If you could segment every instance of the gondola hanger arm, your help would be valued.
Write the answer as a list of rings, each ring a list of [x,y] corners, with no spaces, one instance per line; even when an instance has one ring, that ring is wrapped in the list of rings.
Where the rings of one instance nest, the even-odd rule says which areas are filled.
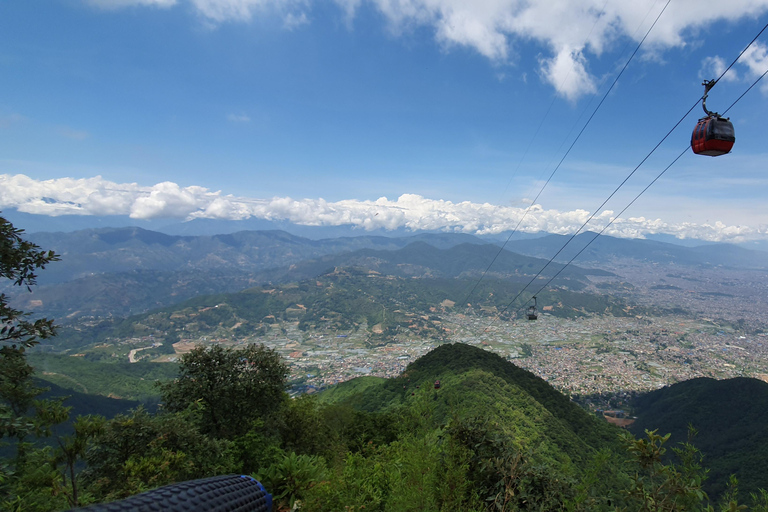
[[[713,112],[709,111],[706,106],[706,101],[709,92],[714,86],[717,82],[717,80],[705,80],[701,83],[705,88],[705,92],[702,98],[702,105],[705,112],[709,117],[714,116],[718,116],[718,114]]]

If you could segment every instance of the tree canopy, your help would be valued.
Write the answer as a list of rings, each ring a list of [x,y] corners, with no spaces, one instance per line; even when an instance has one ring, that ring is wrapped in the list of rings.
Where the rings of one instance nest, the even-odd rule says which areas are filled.
[[[278,407],[284,399],[288,367],[276,352],[262,345],[252,344],[241,350],[215,345],[207,348],[201,346],[182,356],[179,369],[179,377],[171,382],[160,385],[164,404],[167,410],[173,412],[183,411],[193,404],[197,404],[201,409],[201,428],[204,433],[220,438],[232,438],[245,433],[255,420],[267,416]]]

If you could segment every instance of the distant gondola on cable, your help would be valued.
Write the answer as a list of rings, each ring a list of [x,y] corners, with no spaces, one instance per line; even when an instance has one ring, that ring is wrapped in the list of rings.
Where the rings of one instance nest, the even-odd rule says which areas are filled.
[[[434,384],[434,389],[440,389],[441,385],[440,380],[436,380]]]
[[[533,296],[534,304],[529,307],[526,314],[529,321],[535,320],[538,318],[537,305],[537,301],[536,296]]]
[[[707,110],[706,105],[706,100],[709,90],[717,83],[713,80],[706,80],[701,84],[705,86],[705,93],[702,99],[702,105],[707,115],[699,120],[692,134],[691,141],[691,146],[694,153],[709,156],[718,156],[729,153],[734,145],[735,139],[734,129],[732,124],[728,118],[721,117],[718,113]]]

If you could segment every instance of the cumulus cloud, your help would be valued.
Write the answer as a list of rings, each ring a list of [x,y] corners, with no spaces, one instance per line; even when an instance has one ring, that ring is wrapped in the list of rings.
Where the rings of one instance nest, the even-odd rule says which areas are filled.
[[[715,79],[721,76],[726,69],[728,64],[722,57],[716,56],[712,56],[704,59],[699,76],[702,79]],[[732,67],[722,78],[723,81],[727,81],[734,82],[739,80],[739,76],[735,70]]]
[[[768,47],[760,42],[755,42],[745,51],[740,60],[740,62],[748,68],[751,76],[755,78],[763,73],[768,66]]]
[[[748,48],[733,67],[723,76],[722,80],[733,82],[752,82],[763,74],[768,68],[768,46],[757,41]],[[699,75],[701,79],[713,79],[719,77],[726,69],[729,62],[719,56],[711,56],[703,60]],[[768,84],[764,84],[760,87],[763,93],[768,93]],[[742,72],[737,72],[735,68],[740,68]]]
[[[384,197],[373,200],[352,199],[332,202],[321,199],[295,199],[288,197],[258,199],[234,196],[196,186],[183,187],[173,182],[163,182],[148,187],[132,183],[115,183],[98,176],[84,179],[64,178],[49,180],[36,180],[23,175],[0,175],[0,209],[12,207],[27,213],[55,216],[64,215],[127,215],[136,219],[164,218],[244,220],[252,217],[312,226],[330,226],[349,225],[365,230],[432,230],[483,235],[507,232],[519,225],[518,231],[533,233],[542,231],[560,234],[574,233],[590,216],[590,212],[582,209],[563,211],[534,205],[527,211],[522,207],[492,205],[487,203],[457,202],[426,198],[420,195],[404,194],[395,199]],[[605,210],[594,217],[586,229],[597,231],[615,220],[605,233],[614,236],[632,238],[661,233],[682,237],[716,241],[739,241],[767,237],[766,227],[734,226],[718,221],[703,223],[669,223],[657,218],[633,217],[614,219],[614,211]]]
[[[593,77],[587,72],[585,64],[586,60],[582,54],[566,49],[553,58],[540,60],[542,76],[564,96],[570,100],[575,100],[583,94],[596,92],[596,87]]]

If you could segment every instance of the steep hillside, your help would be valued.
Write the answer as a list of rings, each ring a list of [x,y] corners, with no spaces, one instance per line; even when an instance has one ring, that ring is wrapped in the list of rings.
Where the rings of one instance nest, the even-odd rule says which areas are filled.
[[[112,398],[97,394],[84,393],[60,386],[47,379],[36,379],[35,385],[48,390],[38,396],[38,399],[65,397],[64,405],[72,408],[70,412],[70,420],[79,415],[100,415],[110,419],[118,414],[123,414],[141,405],[140,401],[117,398]],[[71,420],[60,434],[67,433],[71,430]]]
[[[718,381],[710,378],[698,378],[660,389],[639,397],[635,403],[636,422],[629,429],[636,435],[642,435],[645,429],[671,433],[673,442],[681,442],[687,439],[688,426],[692,425],[699,432],[693,442],[704,453],[706,466],[711,470],[706,488],[711,493],[718,494],[723,491],[729,475],[736,474],[740,483],[740,490],[746,494],[761,488],[768,488],[768,474],[765,470],[765,462],[768,457],[768,383],[748,378],[738,378]]]
[[[602,448],[609,448],[619,453],[618,429],[583,410],[539,377],[514,365],[495,354],[466,344],[446,344],[435,349],[408,366],[401,376],[380,382],[367,380],[363,386],[352,380],[320,394],[322,400],[344,403],[369,412],[379,412],[403,406],[410,406],[421,395],[428,394],[433,403],[433,419],[439,424],[455,419],[480,419],[494,425],[518,441],[522,446],[535,447],[539,453],[560,463],[582,467]],[[435,380],[440,380],[440,389],[433,388]]]
[[[45,386],[58,386],[57,395],[67,394],[77,396],[82,395],[90,397],[98,396],[106,400],[113,400],[109,397],[119,398],[124,402],[132,402],[127,408],[136,406],[140,402],[150,405],[159,402],[159,392],[155,385],[156,382],[171,380],[177,376],[178,368],[177,364],[154,364],[142,361],[132,364],[126,361],[106,364],[91,361],[83,357],[62,356],[42,353],[33,349],[28,352],[28,360],[38,376],[48,382]],[[97,408],[79,414],[92,414]],[[114,401],[105,404],[117,403],[118,399]],[[107,411],[101,414],[107,415]]]

